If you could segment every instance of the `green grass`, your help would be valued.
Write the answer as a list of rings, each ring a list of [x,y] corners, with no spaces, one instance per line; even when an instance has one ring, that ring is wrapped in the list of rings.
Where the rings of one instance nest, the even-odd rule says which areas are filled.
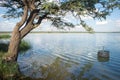
[[[0,35],[0,39],[8,39],[12,36],[5,34],[7,35]]]
[[[23,40],[22,40],[19,47],[19,52],[23,52],[28,50],[32,47],[31,46],[27,41]],[[3,53],[7,52],[9,44],[10,43],[0,43],[0,52],[4,52]]]
[[[22,40],[19,47],[19,52],[23,52],[26,51],[32,47],[30,45],[27,41],[23,40]],[[7,52],[9,43],[0,43],[0,52]],[[10,35],[4,34],[2,35],[0,35],[0,39],[9,39],[10,37]]]
[[[5,42],[1,43],[0,44],[0,80],[34,80],[31,78],[27,77],[23,75],[19,72],[19,67],[17,62],[7,62],[2,60],[3,55],[6,53],[7,53],[8,49],[9,43],[3,43]],[[26,51],[31,48],[31,45],[29,44],[30,43],[24,40],[22,40],[19,46],[19,52],[23,52]],[[10,37],[10,35],[0,35],[0,39],[9,39]],[[38,79],[33,79],[36,80]]]
[[[17,62],[6,62],[2,60],[2,57],[6,52],[7,54],[9,43],[3,43],[5,42],[1,43],[0,44],[0,80],[19,80],[17,79],[22,80],[33,80],[29,78],[22,75],[21,74],[18,69],[18,65]],[[31,48],[30,44],[28,42],[24,40],[22,40],[19,47],[19,52],[27,51],[27,50]],[[10,37],[10,35],[0,35],[0,39],[9,39]]]
[[[17,62],[6,62],[2,60],[2,56],[6,53],[7,53],[9,43],[0,43],[0,80],[19,80],[17,79],[22,80],[33,80],[31,79],[30,79],[22,75],[21,74],[18,69],[18,65]],[[22,40],[20,46],[19,51],[25,51],[29,49],[30,49],[30,44],[27,42],[23,40],[23,42]]]
[[[0,76],[0,80],[33,80],[30,78],[25,76],[20,73],[18,63],[16,62],[6,62],[2,60],[2,55],[1,54],[4,54],[0,52]]]
[[[20,73],[18,63],[16,62],[6,62],[2,60],[3,53],[1,51],[0,53],[0,80],[33,80],[33,79],[25,76]]]
[[[6,62],[2,60],[2,56],[0,55],[0,80],[42,80],[40,79],[33,79],[29,77],[22,75],[20,71],[19,72],[19,67],[17,62]],[[3,53],[0,52],[1,55]]]
[[[19,51],[22,52],[29,50],[31,47],[31,45],[29,44],[30,43],[24,40],[22,40],[19,47]]]
[[[13,80],[14,77],[15,79],[14,75],[15,77],[18,73],[18,66],[16,62],[6,62],[2,61],[1,57],[0,59],[0,78],[7,80],[10,79],[8,80]]]

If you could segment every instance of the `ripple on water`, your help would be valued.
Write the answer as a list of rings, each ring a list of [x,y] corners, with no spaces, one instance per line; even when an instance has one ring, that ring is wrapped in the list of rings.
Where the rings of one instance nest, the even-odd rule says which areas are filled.
[[[45,66],[49,67],[48,69],[48,73],[51,69],[52,74],[57,75],[57,74],[62,75],[64,74],[59,72],[63,70],[67,73],[65,74],[75,74],[71,76],[75,76],[76,80],[78,80],[82,75],[82,79],[84,77],[89,80],[119,80],[120,78],[120,57],[119,59],[120,53],[120,46],[119,42],[120,42],[119,34],[114,35],[108,34],[73,34],[75,35],[69,34],[64,34],[66,35],[60,34],[62,35],[58,34],[32,34],[33,37],[34,35],[34,41],[32,37],[30,36],[25,38],[33,45],[31,50],[27,51],[24,55],[20,55],[18,60],[21,70],[25,75],[35,77],[35,75],[32,75],[32,73],[37,73],[36,75],[37,78],[39,74],[42,77],[41,71],[37,70],[38,68],[43,69],[39,67],[41,66]],[[97,51],[100,50],[101,50],[101,46],[103,46],[110,51],[110,57],[108,61],[104,62],[99,62],[97,58]],[[63,76],[67,77],[70,75],[65,75]],[[119,40],[114,40],[114,38],[117,39]],[[55,70],[56,72],[53,71]],[[113,44],[114,42],[114,46]]]
[[[92,70],[95,74],[96,72],[95,76],[97,74],[103,77],[108,78],[110,78],[105,80],[115,80],[113,79],[118,80],[120,77],[119,71],[114,71],[116,70],[111,69],[111,67],[107,66],[106,63],[97,63],[96,65],[95,63],[93,70]]]

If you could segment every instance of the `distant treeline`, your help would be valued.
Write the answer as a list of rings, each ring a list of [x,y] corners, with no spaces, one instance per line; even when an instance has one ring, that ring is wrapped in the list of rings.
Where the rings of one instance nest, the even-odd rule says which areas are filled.
[[[33,31],[30,33],[90,33],[90,32],[86,32],[78,31]],[[2,34],[6,33],[11,34],[13,32],[9,31],[1,31],[0,34]],[[120,32],[92,32],[93,33],[120,33]]]

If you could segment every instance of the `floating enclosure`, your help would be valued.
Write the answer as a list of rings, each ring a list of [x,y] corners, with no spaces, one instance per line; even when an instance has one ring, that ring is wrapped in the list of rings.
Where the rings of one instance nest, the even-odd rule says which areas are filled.
[[[98,57],[107,58],[109,58],[109,51],[101,50],[99,51],[98,52]]]

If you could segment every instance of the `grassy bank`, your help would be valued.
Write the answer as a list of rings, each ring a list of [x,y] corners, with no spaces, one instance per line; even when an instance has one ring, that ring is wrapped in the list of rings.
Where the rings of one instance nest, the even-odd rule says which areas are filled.
[[[19,47],[19,52],[27,51],[27,50],[31,48],[30,44],[26,41],[24,40],[22,40]],[[0,42],[0,52],[5,53],[3,52],[7,52],[9,44],[9,42],[5,43],[4,42]],[[3,40],[7,39],[10,39],[10,35],[5,34],[7,35],[3,34],[5,35],[0,35],[0,39],[5,39]]]
[[[31,80],[29,78],[25,77],[24,76],[20,74],[19,69],[17,62],[6,62],[2,60],[3,55],[7,53],[9,42],[5,43],[7,42],[0,42],[0,80]],[[24,40],[22,40],[19,47],[19,52],[24,51],[26,51],[31,48],[30,44]],[[8,39],[10,38],[10,35],[0,35],[0,39],[5,39],[3,40]]]
[[[22,40],[19,47],[19,52],[23,52],[26,51],[31,48],[30,44],[24,40]],[[0,43],[0,52],[7,52],[9,43]]]
[[[18,70],[18,66],[16,62],[6,62],[2,61],[2,58],[0,56],[0,80],[11,80],[15,79],[15,76],[19,74]]]
[[[0,35],[0,39],[7,39],[11,37],[10,35],[4,34],[5,35]]]
[[[4,53],[0,52],[0,80],[33,80],[33,79],[25,76],[20,73],[18,63],[16,62],[6,62],[2,60],[2,56],[4,56],[2,54]],[[35,79],[34,78],[34,80],[35,80]],[[40,78],[40,80],[41,80],[41,79]]]
[[[31,45],[29,44],[30,43],[24,40],[22,40],[19,47],[19,51],[22,52],[29,50],[31,47]]]

